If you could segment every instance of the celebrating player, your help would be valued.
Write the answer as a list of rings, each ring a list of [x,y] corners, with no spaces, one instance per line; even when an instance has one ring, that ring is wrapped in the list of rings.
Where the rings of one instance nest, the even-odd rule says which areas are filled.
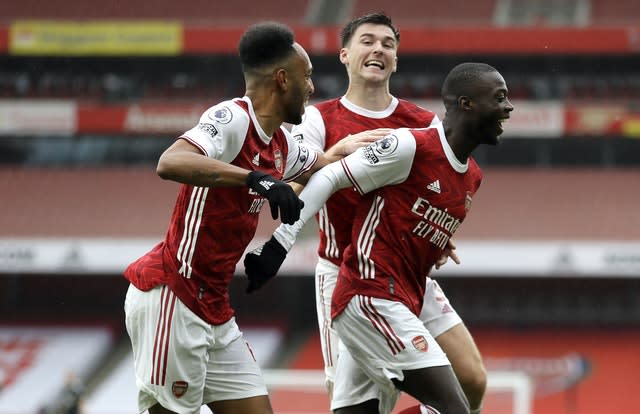
[[[268,202],[274,219],[279,216],[283,223],[294,223],[299,217],[302,204],[286,181],[297,180],[305,181],[312,172],[352,151],[361,144],[354,139],[339,144],[321,156],[296,142],[282,126],[282,122],[299,123],[306,104],[314,88],[311,79],[312,66],[306,51],[296,42],[290,28],[276,23],[261,23],[251,27],[243,34],[238,46],[246,85],[245,97],[222,102],[206,110],[195,127],[186,132],[162,154],[156,169],[160,177],[182,183],[165,240],[125,269],[125,277],[131,282],[125,301],[126,326],[133,346],[139,409],[152,413],[195,413],[205,404],[216,414],[272,413],[261,371],[237,325],[229,301],[228,287],[237,263],[255,233],[261,208]]]
[[[386,137],[323,169],[313,176],[300,195],[305,204],[300,220],[292,227],[299,228],[320,209],[333,192],[339,189],[353,187],[362,196],[355,207],[350,243],[345,250],[332,300],[332,323],[341,340],[342,346],[336,369],[332,406],[335,413],[390,412],[402,390],[426,405],[428,412],[454,414],[470,412],[468,402],[444,352],[419,317],[426,288],[426,277],[439,260],[449,240],[465,218],[481,180],[481,171],[469,154],[480,144],[497,145],[503,122],[513,110],[505,81],[496,69],[483,63],[464,63],[453,68],[444,81],[441,92],[447,113],[441,124],[419,129],[397,129]],[[252,259],[263,257],[254,253]],[[285,242],[284,249],[292,247]]]

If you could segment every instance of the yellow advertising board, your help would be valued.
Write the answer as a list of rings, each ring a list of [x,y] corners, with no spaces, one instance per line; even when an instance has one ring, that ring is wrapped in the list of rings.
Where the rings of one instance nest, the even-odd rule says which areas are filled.
[[[174,21],[62,21],[40,20],[17,20],[11,24],[9,32],[9,53],[15,55],[92,56],[101,55],[105,56],[128,55],[134,56],[145,55],[178,55],[182,49],[182,23]]]

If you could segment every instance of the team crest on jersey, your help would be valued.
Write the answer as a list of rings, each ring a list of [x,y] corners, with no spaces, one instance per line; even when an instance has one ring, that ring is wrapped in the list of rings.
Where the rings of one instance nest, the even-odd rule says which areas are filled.
[[[398,145],[398,140],[395,135],[391,134],[379,140],[375,144],[375,150],[378,154],[383,155],[387,155],[393,153],[396,149]]]
[[[470,192],[468,191],[466,192],[465,203],[465,211],[468,212],[469,212],[470,209],[472,204],[472,196]]]
[[[205,123],[198,123],[198,128],[212,137],[218,134],[218,131],[213,124]]]
[[[302,143],[304,139],[303,134],[295,134],[297,135],[293,135],[293,137],[298,143]]]
[[[208,113],[208,117],[213,120],[217,122],[222,124],[226,124],[231,121],[233,116],[231,111],[228,107],[224,106],[225,107],[218,108]]]
[[[172,392],[176,398],[181,398],[186,392],[188,388],[188,383],[185,381],[174,381],[172,385]]]
[[[421,352],[427,352],[428,348],[428,343],[425,337],[421,335],[417,336],[412,339],[412,343],[415,348],[416,349]]]
[[[274,156],[274,163],[276,170],[280,173],[284,172],[283,171],[283,158],[281,150],[277,149],[278,150],[275,150],[273,154]]]

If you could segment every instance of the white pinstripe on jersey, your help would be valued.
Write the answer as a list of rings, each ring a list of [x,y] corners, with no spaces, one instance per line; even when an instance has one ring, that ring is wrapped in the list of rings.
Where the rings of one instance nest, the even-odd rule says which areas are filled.
[[[179,271],[181,275],[187,278],[191,278],[192,268],[191,264],[195,250],[197,236],[202,218],[202,214],[209,188],[207,187],[194,187],[192,191],[188,207],[186,213],[183,234],[177,253],[177,258],[181,264]]]
[[[325,204],[318,212],[319,216],[319,220],[318,220],[320,229],[324,232],[327,240],[326,242],[325,253],[326,257],[339,258],[339,253],[337,243],[335,237],[335,229],[331,222],[327,209]]]
[[[376,196],[367,215],[357,240],[357,244],[356,248],[359,266],[360,277],[363,279],[371,279],[375,278],[375,267],[373,261],[369,258],[375,237],[375,231],[380,221],[380,215],[384,205],[384,199],[378,196]]]

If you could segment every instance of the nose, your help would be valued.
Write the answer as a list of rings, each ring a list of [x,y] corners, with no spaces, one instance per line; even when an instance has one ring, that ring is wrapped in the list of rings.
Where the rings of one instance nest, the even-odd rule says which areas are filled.
[[[513,111],[514,110],[514,106],[513,105],[509,99],[507,99],[507,104],[505,108],[506,111],[509,112]]]
[[[513,111],[513,105],[509,99],[508,97],[505,101],[505,103],[504,110],[508,112],[509,112]]]

